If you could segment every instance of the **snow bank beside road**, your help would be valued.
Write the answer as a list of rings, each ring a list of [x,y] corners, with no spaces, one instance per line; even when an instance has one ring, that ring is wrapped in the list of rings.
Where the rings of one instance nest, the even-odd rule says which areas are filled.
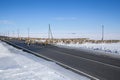
[[[7,43],[0,42],[0,80],[89,80],[89,79],[85,77],[72,72],[73,71],[70,71],[58,65],[53,62],[47,61],[43,59],[37,57],[31,54],[24,52],[13,47],[6,44]]]
[[[56,46],[69,48],[82,49],[80,48],[84,49],[88,49],[97,51],[101,51],[111,54],[120,55],[120,43],[101,43],[99,44],[91,43],[77,44],[71,44],[73,43],[70,44],[59,43],[55,44]]]

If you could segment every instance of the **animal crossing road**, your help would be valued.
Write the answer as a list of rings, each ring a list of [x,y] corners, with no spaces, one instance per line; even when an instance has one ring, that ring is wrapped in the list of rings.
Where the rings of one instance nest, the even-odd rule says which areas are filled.
[[[70,49],[62,48],[50,45],[46,46],[40,45],[33,45],[27,46],[24,41],[18,40],[9,40],[9,42],[7,43],[14,45],[14,44],[18,46],[22,47],[26,49],[36,53],[42,55],[51,59],[54,61],[58,62],[58,64],[61,63],[68,66],[74,71],[80,74],[82,73],[87,76],[94,79],[105,80],[120,80],[120,59],[102,55],[91,54],[91,52],[89,52],[81,50]]]

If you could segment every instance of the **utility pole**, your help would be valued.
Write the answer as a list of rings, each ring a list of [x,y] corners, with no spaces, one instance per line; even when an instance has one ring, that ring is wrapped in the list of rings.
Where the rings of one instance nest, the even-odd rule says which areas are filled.
[[[30,36],[29,34],[30,30],[28,27],[28,41]]]
[[[104,25],[102,25],[102,42],[104,39]]]
[[[9,31],[7,31],[6,34],[7,37],[9,37]]]
[[[18,38],[19,40],[19,29],[17,29]]]
[[[13,39],[15,36],[14,34],[15,34],[13,30]]]

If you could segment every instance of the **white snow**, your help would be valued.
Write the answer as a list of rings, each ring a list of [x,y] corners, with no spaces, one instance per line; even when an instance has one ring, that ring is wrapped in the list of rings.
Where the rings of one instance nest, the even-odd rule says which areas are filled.
[[[45,40],[35,40],[35,42],[45,43],[47,41]]]
[[[43,59],[35,56],[26,52],[24,52],[21,50],[15,48],[5,43],[0,41],[0,80],[90,80],[89,78],[79,75],[58,65],[56,63],[49,61]]]
[[[115,56],[115,55],[119,57],[120,57],[120,43],[101,43],[97,44],[95,43],[91,43],[77,44],[69,43],[71,44],[59,43],[58,43],[54,45],[56,45],[56,46],[68,48],[80,49],[89,50],[87,51],[92,50],[93,50],[104,53],[105,54],[109,53],[107,54],[111,55],[109,54],[115,54],[111,56]]]

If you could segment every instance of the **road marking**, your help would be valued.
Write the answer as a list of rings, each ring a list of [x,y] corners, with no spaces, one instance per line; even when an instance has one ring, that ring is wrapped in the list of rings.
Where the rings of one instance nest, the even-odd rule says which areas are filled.
[[[76,69],[67,65],[62,63],[50,58],[45,56],[32,51],[23,47],[17,45],[11,42],[4,40],[6,42],[10,43],[10,44],[15,46],[28,52],[38,56],[46,59],[54,62],[65,67],[77,72],[83,74],[85,76],[95,80],[101,80],[97,78],[86,73],[82,71]]]
[[[54,50],[52,50],[61,54],[63,54],[77,58],[82,58],[82,59],[90,61],[101,64],[108,66],[109,66],[120,69],[120,67],[118,66],[113,65],[105,63],[98,61],[97,61],[90,59],[78,56],[77,56],[63,52],[58,51]],[[50,50],[52,49],[47,49]]]

